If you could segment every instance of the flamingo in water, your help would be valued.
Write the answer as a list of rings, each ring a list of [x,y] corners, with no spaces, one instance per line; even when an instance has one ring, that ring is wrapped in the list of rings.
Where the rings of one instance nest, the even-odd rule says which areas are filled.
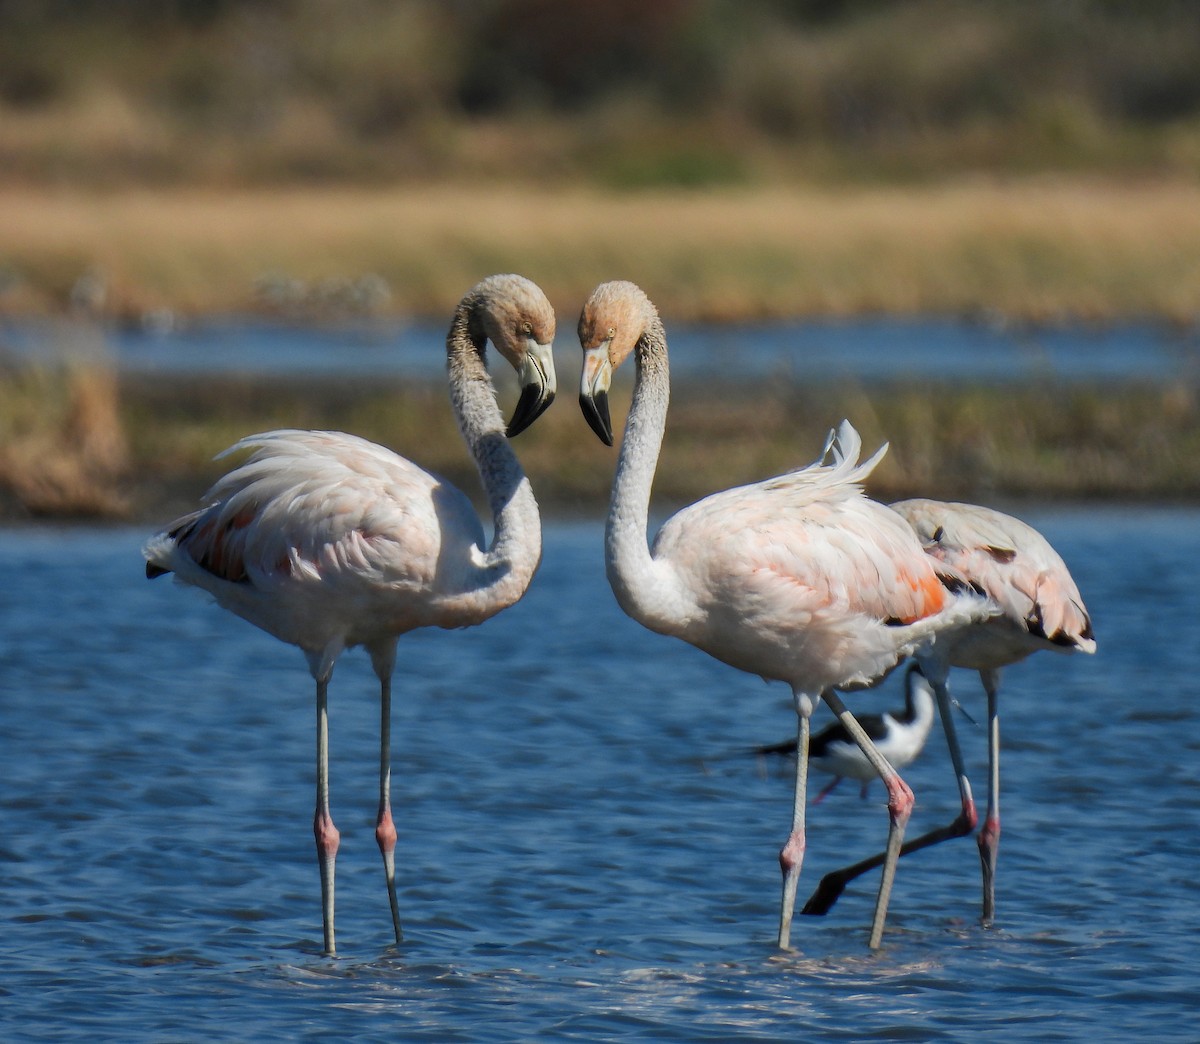
[[[989,769],[987,814],[977,838],[982,867],[982,922],[987,925],[995,919],[995,879],[1000,831],[998,695],[1001,669],[1042,649],[1063,653],[1095,653],[1096,647],[1092,623],[1078,589],[1063,560],[1041,533],[1017,518],[987,507],[915,498],[890,505],[911,526],[929,556],[963,576],[997,608],[997,613],[975,626],[957,631],[917,655],[933,687],[959,786],[961,811],[953,822],[910,841],[901,848],[901,855],[971,832],[979,821],[953,721],[947,678],[950,666],[978,670],[987,697]],[[827,913],[850,881],[886,861],[884,852],[825,875],[801,912],[818,916]]]
[[[792,827],[780,857],[783,881],[778,943],[788,947],[797,881],[805,848],[805,808],[810,715],[823,698],[882,778],[889,795],[888,855],[871,928],[870,947],[880,945],[895,864],[913,801],[912,792],[876,749],[835,690],[870,685],[932,637],[980,617],[983,600],[951,591],[942,580],[939,564],[923,552],[912,531],[897,514],[865,497],[860,486],[885,450],[859,465],[860,437],[846,421],[830,440],[837,463],[814,465],[751,485],[716,493],[680,511],[662,526],[651,549],[647,541],[649,498],[665,428],[669,394],[668,351],[663,323],[648,296],[632,282],[609,282],[596,288],[583,307],[578,330],[583,353],[580,404],[589,425],[606,445],[614,442],[607,398],[613,373],[632,352],[636,359],[636,378],[606,524],[606,572],[621,609],[651,630],[681,638],[736,668],[790,684],[797,716],[797,752]]]
[[[491,546],[471,502],[461,491],[389,450],[349,434],[285,429],[246,437],[225,453],[251,451],[248,459],[216,482],[197,511],[175,521],[144,546],[148,578],[174,572],[177,580],[206,590],[225,608],[304,652],[316,685],[317,775],[314,829],[320,870],[325,953],[335,955],[334,870],[339,838],[329,806],[327,688],[336,661],[345,647],[363,646],[369,654],[381,691],[380,798],[375,835],[383,857],[395,938],[402,939],[393,868],[396,833],[390,810],[390,700],[398,636],[419,627],[457,628],[480,623],[522,598],[541,559],[540,515],[530,485],[508,443],[549,407],[557,388],[552,355],[555,315],[541,288],[519,275],[496,275],[479,282],[458,304],[446,340],[451,404],[487,494],[495,523]],[[484,361],[488,340],[517,371],[522,393],[506,429]]]

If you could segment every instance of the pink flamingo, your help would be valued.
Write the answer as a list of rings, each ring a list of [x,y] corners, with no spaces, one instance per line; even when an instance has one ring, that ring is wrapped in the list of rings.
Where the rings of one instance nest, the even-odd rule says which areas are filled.
[[[790,684],[797,714],[797,759],[791,832],[780,857],[783,881],[778,945],[788,947],[797,881],[805,847],[805,807],[810,715],[823,698],[882,778],[889,794],[888,854],[868,944],[879,947],[895,865],[913,800],[912,792],[876,749],[834,689],[870,685],[933,636],[979,617],[983,600],[953,593],[940,580],[938,564],[923,552],[912,531],[896,513],[866,498],[860,486],[885,451],[859,466],[860,437],[847,422],[829,440],[837,463],[814,465],[764,481],[714,494],[680,511],[663,525],[651,549],[646,542],[649,502],[668,411],[669,381],[666,335],[657,311],[640,287],[626,281],[597,286],[583,308],[578,331],[584,353],[580,401],[586,420],[605,444],[613,444],[607,397],[613,373],[632,352],[636,354],[636,380],[614,484],[606,529],[606,572],[619,604],[626,613],[653,631],[679,637],[736,668]]]
[[[340,836],[329,813],[327,687],[336,661],[345,647],[364,646],[379,680],[381,695],[380,798],[375,835],[383,857],[395,938],[402,939],[394,873],[395,830],[390,809],[390,700],[398,636],[419,627],[457,628],[480,623],[522,598],[539,563],[541,551],[540,515],[531,487],[507,441],[528,426],[551,404],[556,388],[552,351],[556,317],[542,290],[523,276],[503,275],[485,278],[461,299],[446,338],[451,404],[486,491],[495,521],[491,546],[471,502],[462,492],[387,449],[348,433],[283,430],[245,437],[225,453],[251,450],[249,459],[219,480],[204,497],[204,507],[178,520],[148,542],[144,550],[149,578],[168,573],[211,594],[220,605],[304,652],[317,687],[317,780],[314,828],[320,870],[325,953],[335,955],[334,866]],[[517,372],[523,391],[506,430],[484,361],[488,339]]]
[[[961,811],[954,821],[904,844],[901,855],[971,832],[977,824],[977,815],[952,717],[947,678],[950,666],[978,670],[987,696],[989,769],[987,814],[978,838],[982,869],[982,923],[991,923],[995,915],[994,883],[1000,833],[998,692],[1001,669],[1043,649],[1064,653],[1095,653],[1096,646],[1091,620],[1075,583],[1061,557],[1038,531],[1012,516],[981,506],[916,499],[890,505],[909,523],[929,556],[957,572],[988,597],[999,612],[975,626],[945,636],[918,655],[934,689],[960,791]],[[884,862],[883,853],[826,875],[801,912],[820,916],[829,910],[850,881]]]

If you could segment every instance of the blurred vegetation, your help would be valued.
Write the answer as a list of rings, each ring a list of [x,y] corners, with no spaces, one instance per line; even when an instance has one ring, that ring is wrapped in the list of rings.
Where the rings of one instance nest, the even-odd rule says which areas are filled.
[[[454,178],[544,183],[578,180],[610,187],[728,185],[797,180],[941,178],[958,173],[1095,172],[1194,176],[1200,172],[1200,5],[1186,0],[336,0],[0,0],[0,181],[94,185],[361,183]]]
[[[275,312],[312,322],[356,313],[446,315],[464,289],[494,270],[521,270],[572,311],[592,284],[617,276],[637,279],[673,319],[925,311],[1056,319],[1155,316],[1190,325],[1200,316],[1200,5],[1189,0],[214,0],[0,0],[0,314],[81,311],[98,318],[160,322],[207,312]]]
[[[0,512],[11,517],[118,518],[127,516],[132,506],[124,494],[130,463],[116,377],[109,369],[83,364],[71,364],[60,368],[6,367],[0,373]]]
[[[1192,329],[1200,320],[1200,184],[1027,183],[1006,185],[974,181],[941,185],[820,190],[776,187],[742,191],[603,193],[595,191],[455,187],[124,191],[97,194],[0,189],[0,314],[71,312],[86,319],[170,328],[196,315],[260,313],[293,322],[341,322],[358,317],[424,315],[443,321],[469,286],[494,271],[518,271],[540,283],[557,309],[563,335],[568,335],[586,292],[606,278],[632,278],[644,287],[669,321],[863,314],[953,314],[981,320],[1063,322],[1155,317]]]
[[[550,293],[566,344],[582,297],[601,279],[634,278],[648,290],[667,320],[922,312],[1053,322],[1154,316],[1193,330],[1200,321],[1200,3],[1172,0],[0,0],[0,314],[71,313],[87,323],[136,322],[167,331],[199,314],[259,312],[302,323],[399,314],[447,316],[464,289],[492,271],[523,271]],[[849,415],[869,445],[891,439],[893,450],[871,483],[876,496],[930,495],[989,501],[1022,496],[1200,498],[1200,415],[1194,386],[926,387],[911,384],[801,388],[785,382],[752,389],[677,388],[658,487],[662,507],[811,460],[828,426]],[[158,518],[189,508],[218,469],[211,455],[248,432],[286,424],[351,430],[409,453],[470,491],[476,487],[441,388],[224,380],[182,383],[133,379],[95,366],[7,369],[0,381],[0,514]],[[561,406],[520,439],[519,451],[549,508],[594,512],[606,498],[614,458]]]
[[[868,484],[870,493],[884,501],[917,495],[995,504],[1025,499],[1068,501],[1116,499],[1194,502],[1200,498],[1200,400],[1194,387],[1084,383],[948,388],[916,382],[742,385],[725,381],[716,387],[685,381],[676,389],[655,490],[655,511],[664,512],[714,491],[800,467],[816,457],[828,429],[846,416],[858,427],[868,452],[888,440],[892,448]],[[478,498],[478,479],[455,428],[443,386],[432,382],[382,388],[377,380],[299,380],[229,377],[177,382],[72,367],[53,371],[21,371],[0,384],[0,517],[109,517],[161,523],[195,507],[207,486],[230,465],[213,456],[250,432],[290,426],[350,431],[398,450]],[[550,410],[514,444],[547,514],[600,516],[608,498],[617,453],[596,441],[571,401]],[[613,396],[613,423],[623,424],[628,395]]]

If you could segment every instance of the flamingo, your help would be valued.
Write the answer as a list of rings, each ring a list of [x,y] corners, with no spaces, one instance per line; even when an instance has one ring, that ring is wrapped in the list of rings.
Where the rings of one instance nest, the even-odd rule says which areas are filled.
[[[329,805],[327,691],[334,665],[345,647],[364,646],[379,680],[381,697],[380,796],[375,835],[382,855],[396,941],[402,938],[395,884],[394,853],[396,834],[390,808],[390,702],[398,636],[419,627],[457,628],[480,623],[522,598],[540,562],[540,517],[531,487],[508,443],[549,407],[557,388],[551,350],[556,318],[541,288],[519,275],[496,275],[479,282],[458,303],[446,340],[451,404],[487,494],[495,525],[490,547],[472,503],[461,491],[388,449],[352,435],[335,432],[281,430],[245,437],[221,456],[249,450],[250,457],[215,483],[198,510],[173,522],[144,546],[148,578],[172,572],[179,581],[207,590],[221,606],[303,652],[316,685],[317,775],[314,828],[320,873],[325,954],[335,955],[334,870],[340,835],[332,820]],[[484,360],[488,339],[517,372],[522,392],[506,430]]]
[[[815,464],[771,479],[711,495],[677,513],[662,526],[651,549],[647,541],[649,499],[665,428],[669,394],[668,350],[663,323],[647,295],[633,283],[620,281],[597,286],[583,307],[578,330],[583,353],[580,404],[588,424],[606,445],[614,443],[607,397],[613,373],[632,352],[636,357],[636,378],[606,524],[606,566],[609,581],[622,611],[655,632],[678,637],[731,666],[790,685],[797,717],[798,746],[791,831],[779,858],[783,875],[778,944],[788,948],[797,881],[805,848],[805,807],[810,716],[823,698],[888,787],[888,854],[868,944],[879,948],[899,848],[913,801],[911,790],[882,756],[834,690],[870,685],[934,635],[978,618],[984,610],[978,598],[952,592],[942,581],[938,564],[923,552],[912,531],[896,513],[866,498],[860,486],[881,458],[886,446],[864,464],[857,463],[862,441],[847,421],[829,439],[836,464]]]
[[[951,824],[931,831],[902,846],[901,855],[971,832],[979,821],[951,714],[947,678],[950,666],[978,670],[987,697],[989,770],[987,814],[977,838],[982,868],[982,923],[991,924],[995,916],[995,877],[1000,833],[998,689],[1002,668],[1044,649],[1062,653],[1095,653],[1096,645],[1091,619],[1076,585],[1061,557],[1040,532],[1017,518],[986,507],[913,498],[890,506],[910,524],[927,553],[935,560],[954,569],[989,598],[999,612],[975,626],[962,629],[918,653],[921,663],[933,686],[957,779],[962,811]],[[850,881],[884,862],[882,853],[826,875],[801,912],[820,916],[830,909]]]
[[[913,762],[924,748],[935,718],[933,689],[916,663],[910,665],[905,677],[905,709],[901,712],[857,716],[859,723],[891,766],[898,771]],[[840,723],[834,722],[810,736],[809,766],[834,777],[819,793],[812,803],[818,804],[837,787],[843,778],[849,777],[861,781],[861,797],[866,798],[870,781],[877,775],[874,769]],[[760,755],[795,755],[796,740],[790,739],[785,742],[758,747],[754,752]]]

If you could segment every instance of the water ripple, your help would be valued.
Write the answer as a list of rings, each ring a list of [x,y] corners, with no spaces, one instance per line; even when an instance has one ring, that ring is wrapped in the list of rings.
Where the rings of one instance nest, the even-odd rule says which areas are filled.
[[[1005,675],[1005,821],[996,929],[978,927],[978,860],[970,840],[946,844],[902,864],[883,953],[863,948],[875,883],[854,886],[828,918],[800,920],[795,953],[776,952],[777,852],[788,814],[787,768],[743,756],[742,750],[791,732],[788,696],[625,621],[604,585],[597,524],[550,526],[542,572],[522,605],[473,632],[407,636],[397,678],[395,799],[404,944],[392,946],[374,829],[377,709],[369,666],[355,653],[339,664],[331,699],[334,806],[343,835],[338,877],[340,959],[323,959],[310,823],[313,781],[311,683],[298,655],[185,591],[139,578],[136,533],[79,529],[0,532],[0,611],[6,627],[0,862],[0,1029],[7,1039],[199,1039],[512,1040],[946,1040],[1065,1041],[1192,1040],[1199,912],[1200,804],[1194,650],[1166,636],[1161,619],[1196,619],[1200,608],[1200,517],[1184,510],[1049,511],[1033,518],[1065,554],[1097,619],[1102,649],[1095,659],[1036,657]],[[844,788],[814,810],[803,883],[881,843],[887,828],[882,799]],[[937,743],[907,772],[918,799],[912,830],[949,820],[958,805],[946,757]],[[970,771],[983,781],[983,730],[962,727]],[[975,713],[983,701],[976,680],[955,677],[959,697]],[[892,706],[896,686],[883,693],[854,695],[855,707]]]

